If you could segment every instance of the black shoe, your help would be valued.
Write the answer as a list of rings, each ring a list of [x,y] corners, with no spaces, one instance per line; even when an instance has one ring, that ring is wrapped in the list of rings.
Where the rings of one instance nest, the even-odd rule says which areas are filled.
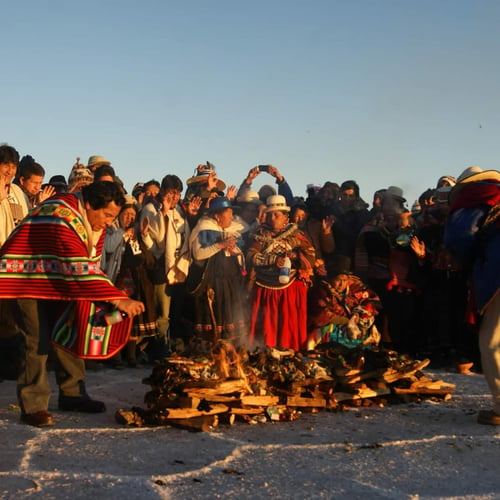
[[[104,403],[100,401],[94,400],[87,396],[68,396],[60,395],[59,397],[58,406],[60,410],[67,411],[74,411],[88,413],[100,413],[106,410]]]
[[[37,427],[46,427],[55,425],[55,419],[51,414],[44,410],[40,410],[40,411],[32,413],[21,413],[21,421],[29,425]]]

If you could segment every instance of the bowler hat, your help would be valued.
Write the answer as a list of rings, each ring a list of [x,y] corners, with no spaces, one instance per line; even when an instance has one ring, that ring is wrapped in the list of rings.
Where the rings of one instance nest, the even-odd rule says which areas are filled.
[[[233,208],[231,202],[227,197],[223,196],[218,196],[216,197],[215,197],[210,200],[208,209],[209,213],[214,213],[229,208]]]

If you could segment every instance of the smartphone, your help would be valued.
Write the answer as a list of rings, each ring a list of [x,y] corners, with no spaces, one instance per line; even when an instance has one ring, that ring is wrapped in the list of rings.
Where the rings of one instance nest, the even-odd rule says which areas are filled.
[[[259,165],[258,167],[259,171],[264,172],[268,172],[269,170],[269,165]]]

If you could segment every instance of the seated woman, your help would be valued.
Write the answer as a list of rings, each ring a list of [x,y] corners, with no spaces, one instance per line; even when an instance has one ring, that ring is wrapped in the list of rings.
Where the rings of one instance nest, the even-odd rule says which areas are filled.
[[[314,248],[296,224],[289,224],[288,216],[290,209],[282,195],[273,195],[266,200],[266,222],[258,228],[253,236],[247,251],[247,262],[255,273],[255,282],[253,291],[250,336],[250,344],[285,348],[300,349],[305,348],[307,338],[306,311],[308,286],[311,282],[315,257]]]
[[[240,236],[241,226],[233,222],[233,208],[228,197],[218,196],[210,200],[207,215],[201,217],[190,236],[189,245],[193,259],[187,279],[187,287],[194,296],[195,308],[194,332],[197,337],[214,343],[220,339],[227,339],[238,345],[242,337],[246,336],[248,331],[244,279],[245,271],[244,258],[239,245],[243,244]]]
[[[321,342],[336,342],[350,348],[370,344],[378,344],[380,340],[380,335],[374,323],[376,315],[381,306],[378,296],[364,285],[360,278],[345,270],[337,269],[333,274],[333,278],[327,278],[320,281],[311,289],[308,302],[308,348],[312,349]]]

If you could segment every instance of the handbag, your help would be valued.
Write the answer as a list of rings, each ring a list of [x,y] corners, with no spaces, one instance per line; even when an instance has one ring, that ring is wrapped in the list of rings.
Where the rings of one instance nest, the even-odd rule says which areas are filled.
[[[70,303],[64,310],[55,325],[51,340],[53,344],[69,352],[77,358],[98,360],[111,358],[121,350],[129,340],[133,319],[129,316],[124,316],[109,303],[105,302],[95,302],[78,300]]]

